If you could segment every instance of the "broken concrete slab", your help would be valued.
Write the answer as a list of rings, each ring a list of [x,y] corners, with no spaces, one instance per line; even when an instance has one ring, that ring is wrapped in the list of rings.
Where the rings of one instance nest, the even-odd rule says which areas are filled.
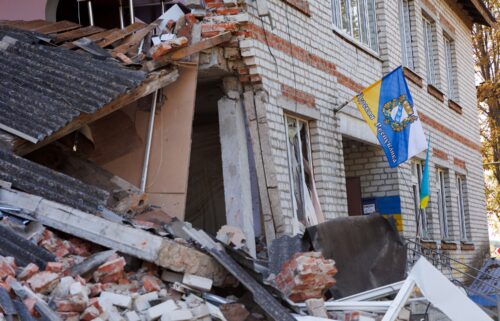
[[[213,279],[215,285],[224,283],[227,273],[222,266],[209,256],[195,249],[168,239],[157,236],[145,231],[117,223],[111,222],[104,219],[40,197],[13,190],[0,189],[0,202],[20,208],[35,215],[40,222],[45,225],[101,245],[144,260],[172,270],[178,272],[183,272]],[[122,237],[127,234],[127,238]]]
[[[203,247],[222,265],[252,293],[254,301],[259,305],[270,318],[276,321],[293,321],[295,320],[291,314],[262,286],[254,279],[239,265],[222,249],[220,244],[215,243],[204,231],[194,229],[186,225],[184,229],[190,236],[194,240]]]

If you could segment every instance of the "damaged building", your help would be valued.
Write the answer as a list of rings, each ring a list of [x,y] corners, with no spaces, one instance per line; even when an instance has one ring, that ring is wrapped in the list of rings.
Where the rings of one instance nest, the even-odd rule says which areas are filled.
[[[188,296],[182,285],[209,292],[212,284],[220,287],[234,277],[250,291],[259,305],[270,302],[263,313],[273,320],[293,320],[263,287],[247,274],[249,260],[260,274],[259,263],[276,255],[280,264],[266,266],[265,278],[271,270],[287,299],[301,301],[322,295],[337,282],[333,297],[348,297],[393,283],[385,295],[397,295],[394,301],[327,305],[328,311],[387,311],[411,287],[427,288],[417,275],[403,282],[414,263],[418,272],[433,269],[418,260],[423,254],[450,279],[468,281],[489,250],[472,51],[471,31],[473,24],[491,25],[496,20],[480,0],[338,0],[326,1],[292,0],[252,1],[225,0],[175,1],[131,0],[35,0],[0,5],[0,211],[39,223],[50,228],[188,276],[186,280],[178,280],[179,275],[160,277]],[[376,139],[350,99],[401,64],[425,131],[431,139],[430,207],[419,210],[420,188],[425,152],[396,168],[390,168]],[[127,298],[105,295],[128,313],[152,310],[148,320],[178,321],[223,316],[231,315],[208,305],[199,318],[192,314],[199,301],[184,298],[191,314],[178,312],[178,319],[162,318],[166,311],[185,311],[178,308],[156,311],[153,306],[134,310]],[[300,284],[288,285],[289,277],[281,268],[310,260],[321,267],[321,287],[295,293]],[[228,257],[207,234],[250,255],[239,261]],[[113,252],[93,265],[93,282],[99,283],[99,268],[118,258]],[[37,259],[43,269],[53,258],[55,248]],[[37,244],[58,242],[48,229]],[[100,316],[87,304],[77,315],[91,309],[91,321]],[[307,307],[288,302],[295,313]],[[146,287],[142,271],[134,277]],[[199,245],[203,251],[190,247],[188,239]],[[0,252],[4,256],[15,256],[16,251]],[[298,266],[289,273],[305,274]],[[449,309],[434,302],[445,314]],[[154,293],[164,288],[153,284]],[[349,262],[352,254],[359,262]]]

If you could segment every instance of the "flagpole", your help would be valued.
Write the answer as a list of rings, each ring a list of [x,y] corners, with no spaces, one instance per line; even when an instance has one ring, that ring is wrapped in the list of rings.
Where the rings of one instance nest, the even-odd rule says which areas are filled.
[[[349,100],[345,102],[337,108],[333,110],[335,115],[337,113],[349,104],[354,98],[354,97]]]

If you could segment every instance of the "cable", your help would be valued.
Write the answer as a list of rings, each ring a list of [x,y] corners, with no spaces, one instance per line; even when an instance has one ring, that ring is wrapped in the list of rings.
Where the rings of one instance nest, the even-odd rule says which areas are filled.
[[[265,24],[262,17],[259,17],[261,22],[264,33],[265,40],[268,51],[272,58],[273,58],[277,76],[279,75],[278,65],[277,60],[270,47],[268,39],[267,31],[265,27]]]

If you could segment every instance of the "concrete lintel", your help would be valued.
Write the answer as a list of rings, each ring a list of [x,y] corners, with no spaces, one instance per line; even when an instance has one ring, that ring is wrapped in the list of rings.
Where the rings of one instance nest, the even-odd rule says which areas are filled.
[[[280,95],[277,99],[278,106],[288,111],[293,113],[311,120],[319,120],[321,115],[320,111],[318,109],[309,107],[306,105],[298,103],[290,99]]]

